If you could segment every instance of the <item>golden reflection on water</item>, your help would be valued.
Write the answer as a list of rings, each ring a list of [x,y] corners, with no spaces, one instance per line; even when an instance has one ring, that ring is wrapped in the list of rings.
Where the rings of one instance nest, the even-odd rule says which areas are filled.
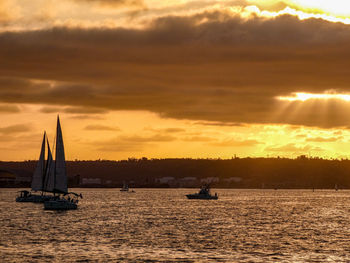
[[[1,259],[6,262],[29,262],[38,261],[76,262],[93,261],[140,262],[299,262],[324,262],[328,261],[347,262],[350,258],[349,240],[350,232],[349,222],[350,214],[349,191],[293,190],[230,190],[216,189],[220,197],[218,201],[196,200],[187,200],[184,195],[198,190],[194,189],[137,189],[135,194],[122,193],[117,189],[80,189],[75,191],[83,193],[84,198],[79,205],[79,210],[60,212],[44,211],[41,204],[14,203],[17,189],[2,189],[0,193],[0,218],[1,222],[0,253]]]

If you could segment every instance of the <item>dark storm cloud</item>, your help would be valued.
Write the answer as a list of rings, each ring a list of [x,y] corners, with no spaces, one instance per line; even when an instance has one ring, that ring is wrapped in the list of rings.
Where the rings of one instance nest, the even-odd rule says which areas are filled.
[[[146,29],[85,29],[55,28],[48,30],[0,34],[0,77],[0,101],[10,103],[30,103],[74,107],[81,109],[122,110],[146,110],[158,113],[164,117],[199,120],[207,123],[237,125],[241,123],[283,123],[326,127],[347,126],[350,119],[344,112],[350,108],[347,103],[329,103],[324,107],[329,107],[326,113],[320,111],[319,103],[299,103],[277,102],[275,97],[297,91],[320,92],[331,89],[343,92],[349,91],[350,77],[348,70],[350,66],[350,26],[313,19],[301,21],[294,17],[286,16],[270,19],[256,17],[246,20],[221,12],[207,12],[196,15],[183,17],[164,17],[156,20]],[[302,108],[301,114],[294,114]]]

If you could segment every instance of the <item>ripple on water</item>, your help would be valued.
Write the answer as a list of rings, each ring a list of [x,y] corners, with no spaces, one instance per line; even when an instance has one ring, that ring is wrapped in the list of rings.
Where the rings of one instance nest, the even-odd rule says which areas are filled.
[[[285,262],[350,262],[350,226],[350,212],[349,191],[325,191],[293,190],[284,191],[254,190],[216,190],[221,197],[218,201],[186,200],[185,195],[193,190],[179,189],[138,189],[134,195],[122,193],[117,189],[75,189],[84,195],[78,210],[61,212],[45,211],[40,204],[22,203],[15,203],[14,199],[17,189],[2,189],[0,193],[0,220],[1,224],[0,247],[0,258],[5,262],[41,262],[45,261],[74,262],[118,261],[123,262]]]

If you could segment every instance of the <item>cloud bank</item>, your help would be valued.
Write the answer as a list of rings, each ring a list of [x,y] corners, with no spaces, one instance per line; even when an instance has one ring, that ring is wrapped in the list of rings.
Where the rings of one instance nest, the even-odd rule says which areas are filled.
[[[318,19],[303,20],[287,15],[270,18],[253,17],[245,18],[216,10],[211,12],[206,11],[184,16],[166,16],[154,19],[149,25],[141,29],[119,28],[95,28],[57,27],[48,29],[0,33],[0,103],[26,103],[52,105],[52,107],[65,106],[65,112],[88,114],[101,113],[113,110],[142,110],[154,112],[164,117],[196,120],[206,122],[240,125],[244,123],[277,123],[326,127],[348,126],[350,119],[346,113],[350,108],[348,103],[335,101],[281,102],[276,97],[300,91],[321,93],[330,89],[339,92],[349,92],[350,75],[347,71],[350,65],[350,26],[339,23],[333,23]],[[50,107],[41,109],[50,113]],[[120,4],[126,1],[113,1]]]

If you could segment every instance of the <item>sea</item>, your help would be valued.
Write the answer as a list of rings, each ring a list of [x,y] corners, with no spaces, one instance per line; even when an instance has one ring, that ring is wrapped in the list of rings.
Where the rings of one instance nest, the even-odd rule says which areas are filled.
[[[7,262],[350,262],[350,190],[243,190],[211,189],[219,194],[219,200],[188,200],[185,195],[197,192],[197,189],[135,189],[135,193],[120,192],[119,189],[85,189],[70,189],[83,195],[77,210],[63,211],[44,211],[43,204],[23,203],[16,203],[15,198],[19,189],[0,189],[0,262]]]

